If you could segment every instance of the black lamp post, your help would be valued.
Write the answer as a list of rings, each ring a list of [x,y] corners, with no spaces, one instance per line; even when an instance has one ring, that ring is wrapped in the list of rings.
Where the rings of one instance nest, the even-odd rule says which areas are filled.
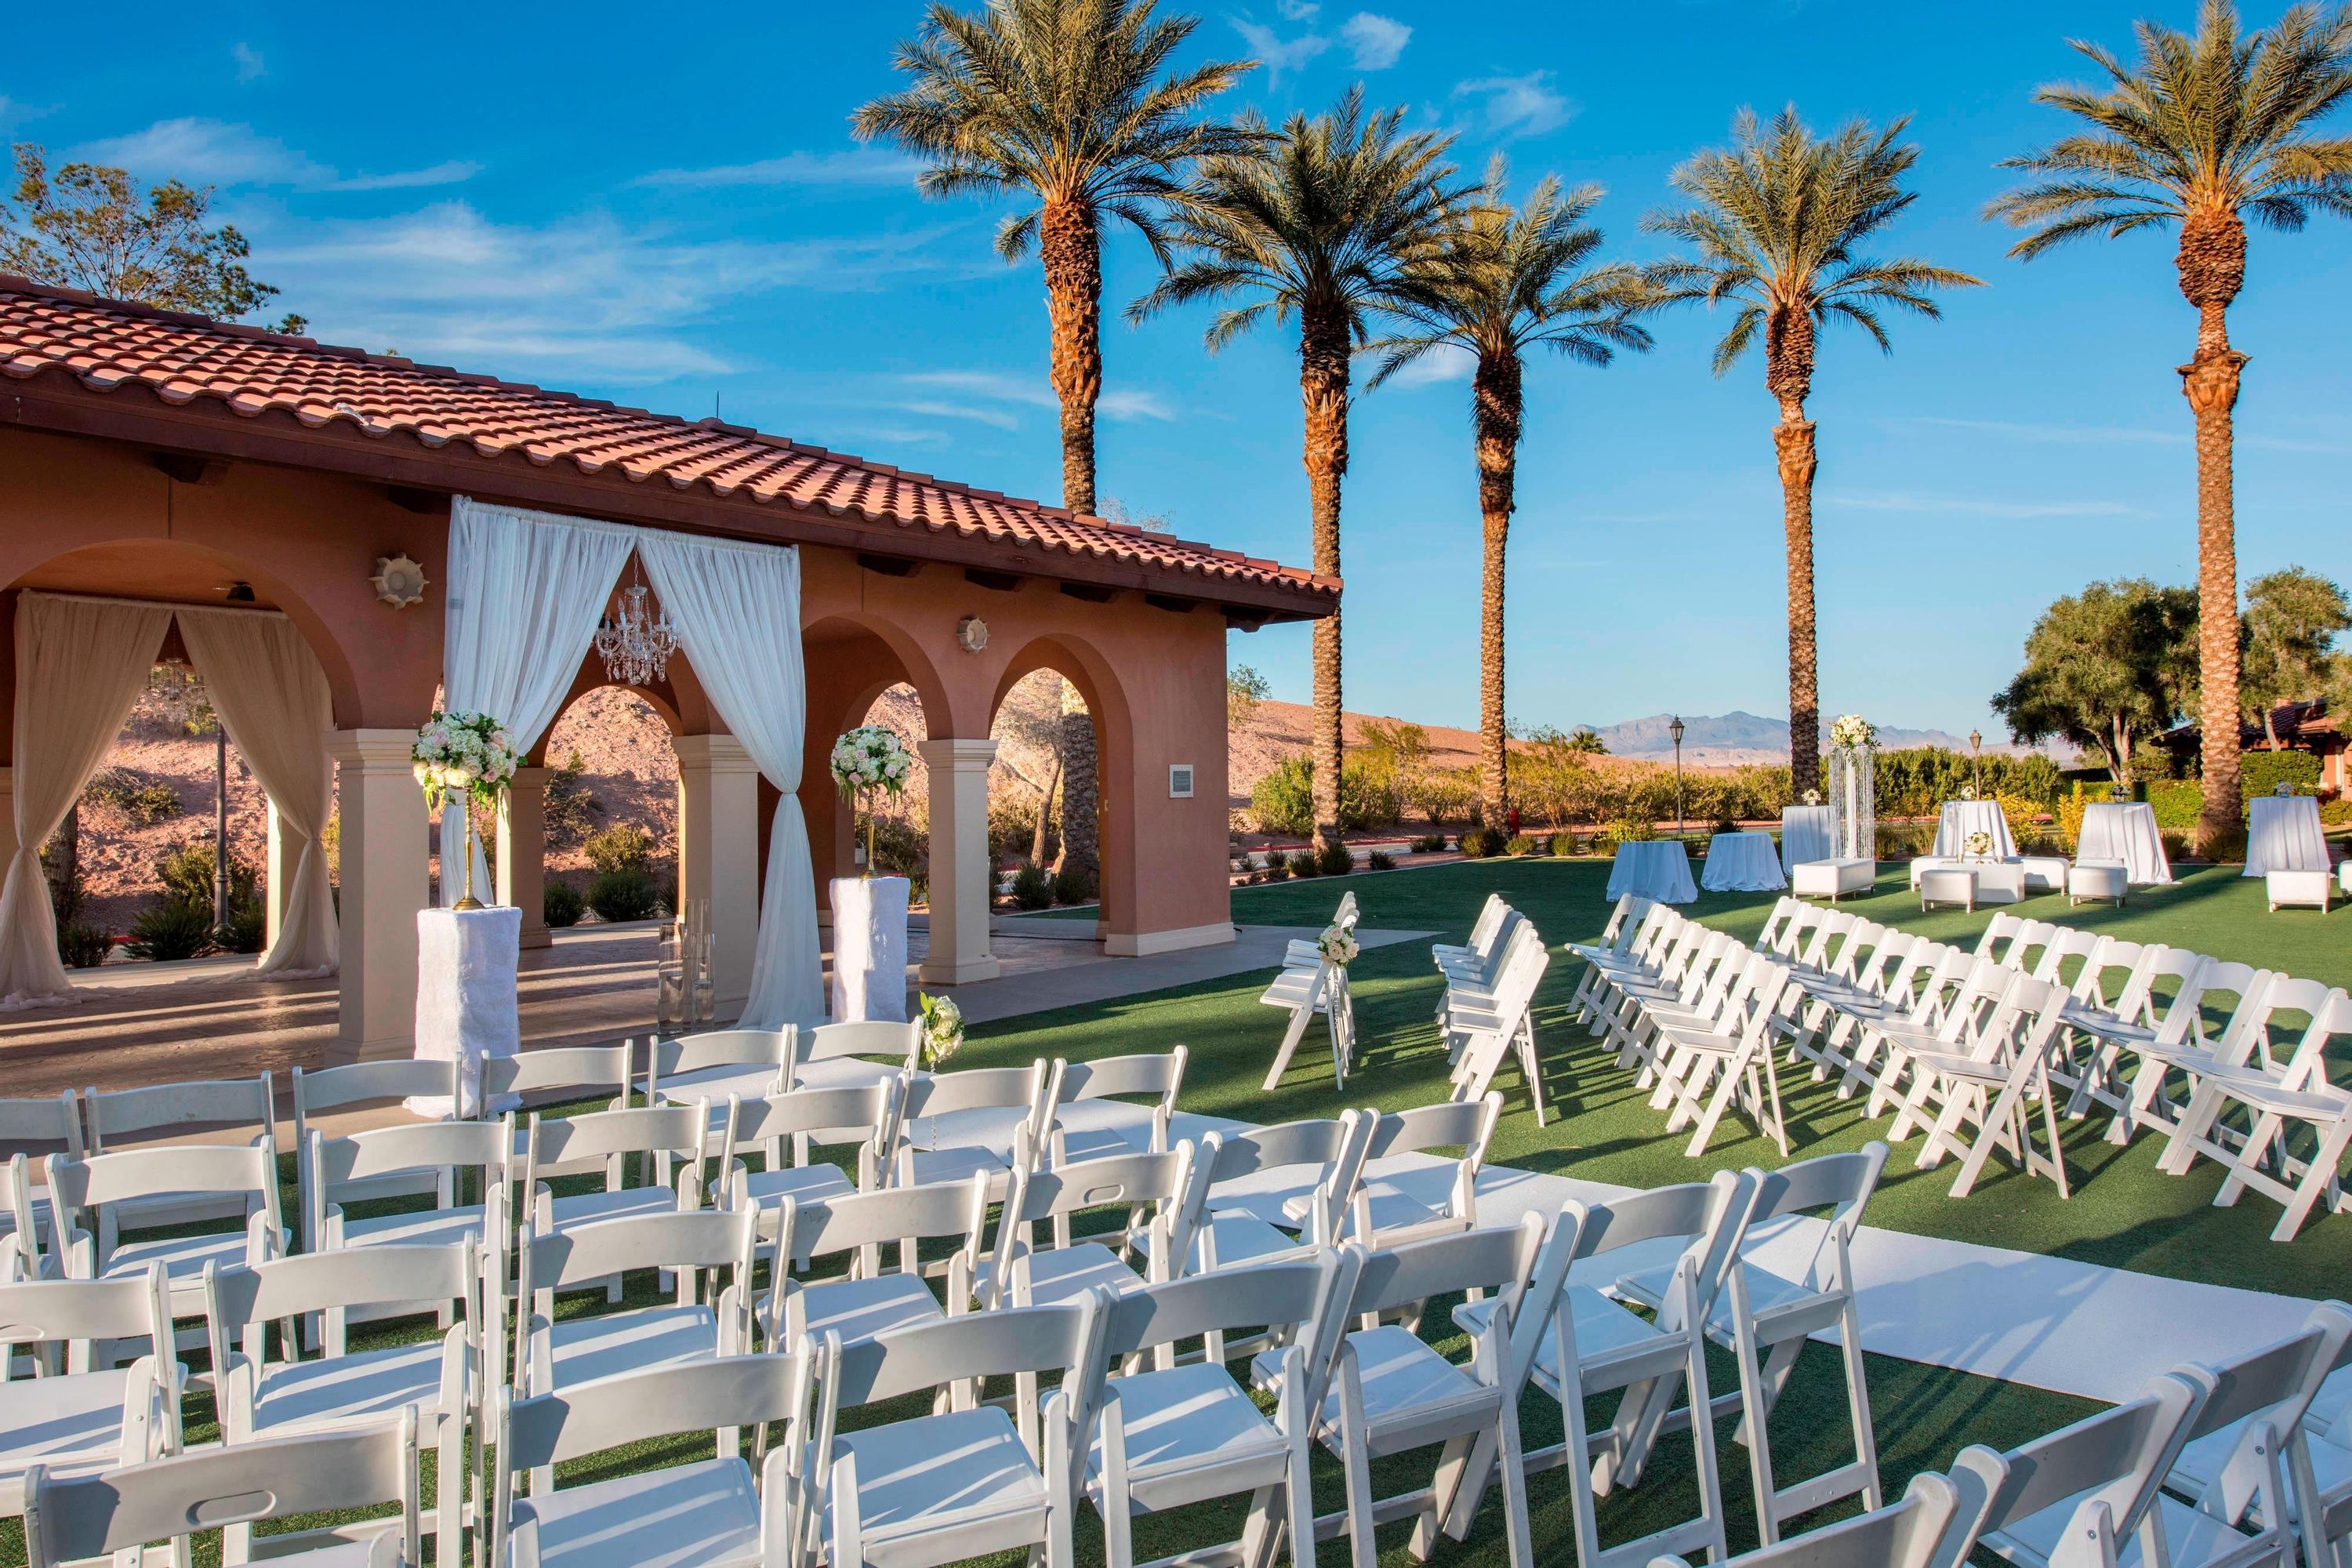
[[[1972,762],[1972,784],[1975,794],[1980,797],[1982,794],[1980,755],[1982,738],[1980,731],[1973,730],[1969,737]]]
[[[1669,732],[1675,750],[1677,829],[1678,836],[1685,831],[1684,797],[1681,749],[1686,728],[1678,714],[1670,721]]]

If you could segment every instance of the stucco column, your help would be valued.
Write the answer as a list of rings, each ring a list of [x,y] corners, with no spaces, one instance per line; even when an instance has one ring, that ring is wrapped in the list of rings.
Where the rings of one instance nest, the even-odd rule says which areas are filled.
[[[988,841],[987,773],[998,749],[994,741],[949,738],[923,741],[917,748],[929,770],[929,955],[919,969],[921,981],[950,985],[996,978],[1002,971],[991,952],[989,924],[992,889]]]
[[[727,734],[679,735],[674,742],[679,766],[679,898],[708,898],[712,944],[711,967],[716,1011],[726,1017],[738,1014],[748,996],[759,921],[759,771],[738,739]]]
[[[418,954],[416,916],[429,901],[427,811],[412,773],[413,730],[365,729],[333,731],[328,748],[337,766],[340,847],[341,995],[339,1034],[331,1055],[342,1061],[404,1057],[413,1050]]]
[[[292,894],[295,874],[307,839],[284,821],[273,799],[267,801],[266,894],[266,927],[265,950],[276,943],[282,927],[285,911]]]
[[[500,806],[497,826],[497,903],[517,907],[521,912],[520,944],[523,950],[551,946],[551,936],[544,918],[545,791],[548,770],[542,766],[518,767]]]

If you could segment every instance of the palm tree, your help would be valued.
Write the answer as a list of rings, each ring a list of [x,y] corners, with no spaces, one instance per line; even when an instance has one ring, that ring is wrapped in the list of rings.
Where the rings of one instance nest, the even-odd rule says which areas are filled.
[[[1820,788],[1818,667],[1811,517],[1812,486],[1817,466],[1814,425],[1806,417],[1819,326],[1841,318],[1860,327],[1891,353],[1878,306],[1889,303],[1932,319],[1940,315],[1928,289],[1980,284],[1980,279],[1916,259],[1874,260],[1857,254],[1857,247],[1914,202],[1900,182],[1917,159],[1917,148],[1897,142],[1908,118],[1874,132],[1859,120],[1820,138],[1800,121],[1792,105],[1766,125],[1746,109],[1734,119],[1731,147],[1701,153],[1674,171],[1671,183],[1695,205],[1648,215],[1643,226],[1694,247],[1696,258],[1656,264],[1651,273],[1669,300],[1737,302],[1739,312],[1714,353],[1714,370],[1719,377],[1762,337],[1767,386],[1780,406],[1774,438],[1784,500],[1789,609],[1790,740],[1793,791]]]
[[[1100,315],[1102,227],[1113,218],[1130,224],[1165,263],[1164,210],[1194,159],[1245,152],[1253,140],[1235,127],[1202,121],[1198,111],[1255,63],[1216,61],[1171,71],[1169,58],[1198,25],[1194,16],[1155,16],[1152,0],[992,0],[980,14],[961,14],[934,0],[917,37],[898,45],[894,61],[912,85],[864,105],[852,118],[860,139],[891,141],[929,163],[918,184],[926,195],[1031,193],[1038,205],[1008,217],[997,231],[997,249],[1010,262],[1038,247],[1045,270],[1052,333],[1050,378],[1060,403],[1065,507],[1089,514],[1096,509],[1094,412],[1102,386]]]
[[[1472,410],[1483,533],[1481,635],[1481,819],[1501,825],[1509,809],[1505,688],[1506,546],[1515,499],[1517,453],[1522,431],[1522,370],[1527,353],[1541,345],[1589,365],[1606,366],[1619,349],[1646,351],[1654,340],[1633,319],[1651,300],[1640,271],[1623,262],[1588,265],[1604,240],[1601,229],[1583,221],[1604,193],[1594,184],[1566,191],[1553,175],[1540,181],[1522,209],[1508,203],[1507,164],[1499,155],[1491,161],[1477,197],[1456,213],[1435,260],[1412,279],[1401,330],[1370,346],[1382,356],[1368,391],[1404,367],[1444,347],[1473,355]]]
[[[2204,0],[2194,37],[2148,22],[2137,25],[2140,58],[2132,67],[2095,43],[2072,43],[2108,78],[2104,86],[2043,86],[2034,99],[2085,121],[2088,128],[2005,164],[2036,178],[1991,204],[1986,215],[2031,231],[2011,252],[2027,260],[2068,239],[2177,224],[2176,264],[2180,291],[2200,314],[2195,352],[2179,371],[2194,420],[2199,522],[2200,696],[2204,789],[2198,845],[2210,854],[2240,836],[2240,654],[2233,501],[2233,409],[2246,357],[2230,345],[2225,313],[2245,281],[2248,217],[2271,229],[2300,231],[2313,210],[2352,216],[2352,140],[2316,137],[2315,124],[2352,93],[2352,7],[2324,15],[2313,5],[2292,5],[2271,28],[2246,36],[2229,0]]]
[[[1366,116],[1360,87],[1350,89],[1333,110],[1313,118],[1295,114],[1265,150],[1205,159],[1175,215],[1170,236],[1183,252],[1152,290],[1128,308],[1132,321],[1175,305],[1245,294],[1256,297],[1220,310],[1204,335],[1212,353],[1265,321],[1298,321],[1305,466],[1308,474],[1314,571],[1339,576],[1341,488],[1349,459],[1348,431],[1352,351],[1370,340],[1371,317],[1403,302],[1408,272],[1434,257],[1449,208],[1463,194],[1448,184],[1455,171],[1444,160],[1452,138],[1401,130],[1402,109]],[[1341,626],[1337,612],[1314,626],[1313,798],[1318,843],[1338,841],[1342,755]],[[1263,135],[1263,124],[1253,113],[1241,123],[1246,134]]]

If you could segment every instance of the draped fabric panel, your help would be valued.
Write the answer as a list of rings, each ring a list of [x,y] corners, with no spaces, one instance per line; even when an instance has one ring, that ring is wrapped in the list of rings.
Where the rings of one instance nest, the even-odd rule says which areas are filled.
[[[798,552],[787,547],[731,542],[639,530],[635,541],[645,569],[708,696],[761,773],[782,794],[773,818],[750,994],[740,1026],[758,1029],[823,1022],[824,1013],[812,868],[804,823],[796,793],[800,784],[806,696],[800,631]]]
[[[443,685],[446,710],[487,712],[503,722],[520,752],[534,745],[556,717],[635,541],[635,531],[604,523],[484,503],[458,495],[452,502]],[[462,802],[452,801],[443,811],[441,905],[454,905],[466,885],[457,847],[466,839]],[[473,870],[478,891],[491,888],[488,866],[478,844]]]
[[[191,607],[175,612],[183,640],[225,730],[279,815],[280,822],[302,841],[278,937],[256,966],[256,973],[298,979],[334,973],[339,964],[340,941],[325,851],[320,840],[333,805],[333,776],[325,737],[333,725],[331,693],[319,661],[299,629],[281,614]]]
[[[20,594],[16,609],[16,687],[14,728],[14,805],[18,846],[0,890],[0,1010],[68,1002],[76,995],[58,956],[54,913],[37,851],[58,827],[121,731],[156,660],[173,615],[169,607],[57,596],[28,591]]]

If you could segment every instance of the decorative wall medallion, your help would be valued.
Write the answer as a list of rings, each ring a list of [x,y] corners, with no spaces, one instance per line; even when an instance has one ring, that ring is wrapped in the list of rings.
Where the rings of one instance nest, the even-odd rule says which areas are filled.
[[[984,649],[987,645],[989,633],[986,622],[977,616],[966,616],[958,622],[956,632],[958,644],[967,652],[977,653]]]
[[[421,602],[427,581],[420,564],[404,553],[377,558],[375,571],[369,580],[380,601],[396,609]]]

